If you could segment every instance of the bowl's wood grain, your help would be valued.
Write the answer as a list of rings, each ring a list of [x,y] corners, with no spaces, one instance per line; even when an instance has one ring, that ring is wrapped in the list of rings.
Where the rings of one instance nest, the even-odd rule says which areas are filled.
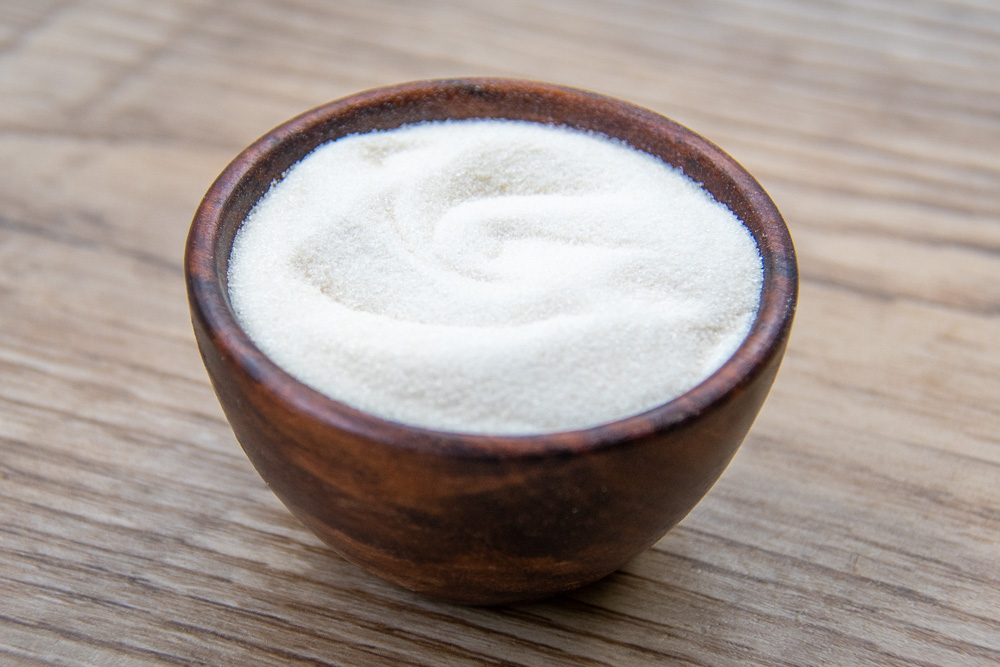
[[[212,186],[197,212],[189,236],[185,264],[194,331],[211,381],[236,435],[259,473],[293,513],[343,556],[390,581],[449,600],[483,604],[542,597],[598,580],[659,539],[692,509],[722,473],[748,431],[771,386],[787,342],[797,295],[797,271],[792,243],[778,211],[756,181],[720,149],[686,129],[650,111],[590,93],[524,81],[483,79],[413,83],[359,94],[309,111],[265,135],[237,157]],[[764,284],[758,317],[745,343],[717,373],[682,397],[639,416],[587,430],[531,437],[496,437],[439,432],[387,422],[328,399],[286,375],[251,343],[233,318],[226,287],[226,268],[233,237],[248,212],[275,179],[318,144],[346,135],[422,121],[479,117],[501,117],[562,124],[614,136],[680,167],[738,215],[755,237],[764,262]]]

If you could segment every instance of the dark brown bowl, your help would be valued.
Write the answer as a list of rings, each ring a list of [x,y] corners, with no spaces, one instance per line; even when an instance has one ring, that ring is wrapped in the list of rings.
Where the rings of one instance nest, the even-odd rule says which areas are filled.
[[[186,247],[185,267],[194,331],[211,381],[234,432],[262,478],[301,521],[345,558],[401,586],[451,601],[490,604],[545,597],[601,579],[658,540],[696,505],[725,469],[752,424],[774,380],[789,336],[797,295],[797,269],[792,242],[778,210],[754,178],[718,147],[667,118],[615,99],[542,83],[493,79],[416,82],[362,93],[318,107],[272,130],[243,151],[212,184],[194,218]],[[760,308],[750,334],[727,364],[691,391],[643,414],[590,429],[537,436],[484,436],[435,431],[386,421],[329,399],[287,375],[251,342],[234,318],[227,291],[227,264],[234,235],[250,209],[282,173],[318,145],[346,135],[423,121],[468,118],[505,118],[566,125],[613,136],[679,167],[731,209],[752,232],[763,258],[764,278]]]

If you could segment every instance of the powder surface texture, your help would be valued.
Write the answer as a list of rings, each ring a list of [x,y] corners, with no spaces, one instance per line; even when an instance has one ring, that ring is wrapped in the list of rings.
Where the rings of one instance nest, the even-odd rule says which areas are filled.
[[[756,314],[762,282],[761,261],[753,238],[737,218],[689,178],[660,160],[605,137],[559,127],[517,121],[473,120],[427,123],[348,137],[323,145],[292,167],[255,206],[237,236],[229,264],[229,290],[238,320],[259,348],[292,376],[332,398],[390,420],[447,431],[499,434],[533,434],[585,428],[644,412],[693,388],[721,366],[745,338]]]

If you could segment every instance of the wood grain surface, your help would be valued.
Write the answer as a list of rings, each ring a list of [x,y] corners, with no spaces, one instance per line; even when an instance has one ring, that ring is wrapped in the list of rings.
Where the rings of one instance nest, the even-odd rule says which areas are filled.
[[[990,0],[816,0],[464,2],[147,0],[4,0],[0,5],[0,519],[0,664],[511,664],[544,665],[745,664],[898,664],[987,665],[1000,662],[1000,6]],[[757,423],[726,473],[704,501],[663,540],[599,584],[544,603],[471,609],[433,602],[383,583],[335,556],[289,514],[253,471],[222,416],[195,348],[180,269],[184,240],[194,208],[217,173],[251,140],[306,108],[355,91],[414,78],[495,74],[545,80],[621,97],[663,113],[717,142],[756,175],[783,211],[797,245],[802,279],[799,311],[783,368]]]

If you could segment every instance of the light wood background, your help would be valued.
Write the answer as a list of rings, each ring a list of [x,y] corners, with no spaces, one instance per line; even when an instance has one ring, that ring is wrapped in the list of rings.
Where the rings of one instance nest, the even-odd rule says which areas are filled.
[[[2,0],[0,12],[0,664],[419,664],[638,665],[647,664],[992,664],[1000,659],[1000,5],[990,0],[521,1],[249,0]],[[668,115],[715,141],[758,176],[785,214],[801,257],[801,305],[784,367],[756,425],[722,480],[686,520],[651,549],[599,584],[552,601],[493,609],[449,607],[391,587],[341,560],[298,524],[261,482],[233,438],[206,379],[190,328],[180,263],[187,226],[201,196],[224,165],[257,136],[301,110],[359,90],[412,79],[459,75],[505,75],[552,81],[618,96]]]

